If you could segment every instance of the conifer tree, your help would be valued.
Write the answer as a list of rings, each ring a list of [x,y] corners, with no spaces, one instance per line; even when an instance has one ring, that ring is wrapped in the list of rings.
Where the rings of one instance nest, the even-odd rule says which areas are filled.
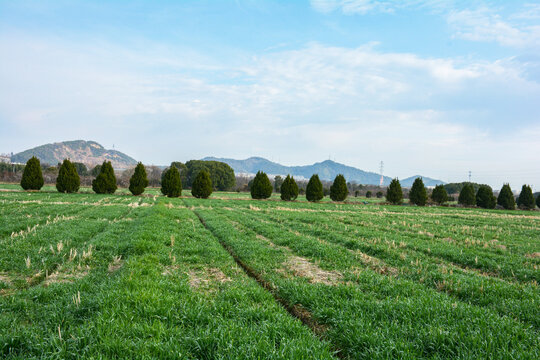
[[[333,183],[330,188],[330,198],[334,201],[343,201],[347,198],[348,194],[348,190],[345,178],[342,174],[338,174],[335,179]]]
[[[537,197],[536,201],[536,205],[540,208],[540,193]]]
[[[166,172],[162,179],[162,183],[161,192],[165,195],[169,197],[180,197],[182,190],[182,184],[180,174],[178,170],[175,166],[171,166]]]
[[[480,207],[488,209],[492,209],[495,208],[497,200],[495,196],[494,197],[493,192],[490,186],[486,185],[480,185],[480,186],[476,194],[476,205]]]
[[[75,166],[69,159],[65,159],[60,167],[58,175],[56,182],[56,187],[59,192],[66,193],[74,193],[78,191],[80,186],[80,178]]]
[[[365,196],[367,197],[365,198],[371,198],[372,196],[372,191],[368,191],[370,190],[367,191]]]
[[[310,179],[307,185],[306,190],[306,199],[309,201],[313,202],[320,201],[324,196],[323,187],[321,182],[318,176],[318,174],[314,174]]]
[[[130,179],[129,188],[130,192],[134,195],[141,195],[145,190],[149,183],[147,176],[146,170],[143,164],[140,161],[135,168],[134,172]]]
[[[93,191],[99,194],[113,194],[117,188],[116,179],[113,168],[110,161],[104,161],[101,166],[100,171],[96,178],[92,182],[92,187]]]
[[[416,205],[419,206],[425,206],[427,201],[427,191],[424,185],[422,178],[419,177],[415,179],[415,180],[409,194],[409,199],[411,203]]]
[[[21,187],[25,190],[40,190],[44,183],[42,172],[39,159],[34,156],[28,160],[24,169],[21,181]]]
[[[280,193],[281,191],[281,199],[287,201],[292,201],[296,199],[298,195],[299,191],[298,186],[294,178],[289,175],[288,174],[286,178],[284,181],[281,186]]]
[[[474,206],[476,203],[476,197],[474,188],[472,184],[468,183],[466,183],[461,190],[458,199],[458,203],[465,206]]]
[[[210,173],[206,170],[201,170],[197,175],[194,180],[192,184],[192,188],[191,192],[194,197],[198,198],[202,198],[206,199],[210,196],[213,190],[212,183],[210,176]]]
[[[386,199],[393,204],[397,205],[402,203],[403,199],[403,194],[401,186],[399,180],[395,177],[391,182],[387,190]]]
[[[442,184],[438,185],[436,185],[433,191],[431,196],[433,201],[434,201],[440,205],[441,205],[448,201],[448,195],[446,190]]]
[[[508,210],[514,210],[515,208],[515,201],[514,196],[509,184],[504,184],[499,193],[497,200],[497,204]]]
[[[522,188],[521,192],[518,198],[517,203],[518,207],[523,209],[530,210],[535,208],[535,202],[534,195],[533,195],[531,187],[527,185],[523,185]]]
[[[263,171],[258,171],[254,179],[253,178],[253,183],[251,187],[251,197],[254,199],[265,199],[270,197],[272,193],[273,187],[267,175]]]

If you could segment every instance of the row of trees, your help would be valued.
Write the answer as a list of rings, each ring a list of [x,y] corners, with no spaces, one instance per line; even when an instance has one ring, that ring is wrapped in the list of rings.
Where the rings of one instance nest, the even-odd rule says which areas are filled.
[[[516,208],[516,202],[512,191],[509,184],[504,184],[499,193],[498,197],[494,196],[493,191],[491,187],[483,184],[478,186],[476,191],[472,183],[462,185],[457,202],[464,206],[476,206],[489,209],[493,209],[498,205],[505,209],[512,210]],[[410,203],[420,206],[425,206],[428,199],[427,191],[421,178],[417,178],[414,182],[409,194]],[[535,209],[535,199],[530,185],[523,185],[521,192],[517,200],[517,207],[524,209]],[[393,204],[401,204],[403,200],[403,193],[398,179],[393,179],[388,189],[386,199]],[[434,189],[431,195],[432,200],[440,205],[448,201],[448,195],[446,189],[443,185],[437,185]],[[540,194],[536,200],[536,205],[540,206]]]

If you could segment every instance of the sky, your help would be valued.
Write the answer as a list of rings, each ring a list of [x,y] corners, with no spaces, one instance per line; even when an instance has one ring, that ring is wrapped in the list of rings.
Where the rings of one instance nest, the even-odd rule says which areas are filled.
[[[379,162],[384,161],[384,175],[402,178],[418,174],[450,182],[471,180],[489,184],[498,190],[506,181],[517,191],[525,183],[540,191],[540,1],[345,0],[267,1],[240,0],[236,1],[16,1],[0,0],[0,153],[14,153],[46,143],[80,139],[97,141],[108,149],[113,147],[147,164],[163,164],[211,156],[243,159],[256,155],[287,165],[305,165],[330,159],[368,171],[379,172]]]

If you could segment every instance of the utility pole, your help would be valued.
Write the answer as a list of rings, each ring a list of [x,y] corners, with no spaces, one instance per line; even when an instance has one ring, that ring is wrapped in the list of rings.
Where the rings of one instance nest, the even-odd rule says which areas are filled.
[[[472,173],[469,169],[468,178],[469,176],[469,184],[471,181]]]
[[[380,181],[380,185],[378,186],[382,186],[383,184],[384,179],[383,176],[384,163],[382,160],[380,163],[380,174],[381,176]]]

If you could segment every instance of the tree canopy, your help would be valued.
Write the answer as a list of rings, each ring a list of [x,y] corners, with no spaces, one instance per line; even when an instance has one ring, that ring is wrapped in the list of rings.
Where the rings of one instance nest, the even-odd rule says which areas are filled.
[[[111,194],[115,192],[117,188],[117,183],[113,168],[110,161],[104,161],[100,168],[100,171],[96,178],[92,182],[92,187],[93,191],[99,194]]]
[[[74,164],[69,161],[71,160],[65,159],[59,169],[59,170],[56,182],[56,187],[59,192],[66,193],[74,193],[78,191],[80,187],[80,177],[78,173]]]
[[[342,174],[338,174],[335,178],[333,183],[330,188],[330,198],[334,201],[343,201],[347,198],[348,194],[348,190],[345,178]]]
[[[531,187],[528,185],[523,185],[522,188],[521,192],[517,200],[517,205],[522,209],[530,210],[535,208],[535,201],[533,193]]]
[[[272,193],[273,187],[266,173],[262,172],[263,171],[258,171],[253,181],[250,191],[252,199],[265,199],[270,197]]]
[[[504,184],[499,193],[497,200],[497,204],[508,210],[514,210],[515,208],[515,201],[514,196],[509,184]]]
[[[182,190],[182,184],[179,171],[175,166],[171,166],[165,173],[162,180],[161,192],[165,195],[169,197],[180,197]]]
[[[185,165],[187,169],[186,176],[186,186],[191,187],[196,176],[201,170],[205,170],[209,172],[214,189],[220,191],[227,191],[232,189],[235,185],[236,181],[233,169],[227,164],[222,162],[216,161],[190,160]]]
[[[468,183],[462,187],[462,188],[459,194],[458,201],[459,204],[466,206],[472,206],[476,205],[476,199],[475,190],[472,184]]]
[[[422,178],[418,177],[419,178],[416,178],[413,184],[409,194],[409,199],[411,203],[416,205],[419,206],[425,206],[427,202],[427,191],[424,185]]]
[[[281,198],[282,200],[289,201],[293,201],[297,198],[299,191],[298,185],[294,179],[294,178],[289,175],[287,175],[280,188]]]
[[[488,209],[492,209],[495,208],[497,199],[496,198],[493,194],[492,188],[490,186],[486,185],[481,185],[478,190],[476,194],[476,205],[480,207]]]
[[[134,195],[141,195],[149,183],[147,176],[146,170],[143,164],[140,161],[135,168],[133,175],[130,178],[129,184],[129,188],[130,192]]]
[[[44,184],[44,180],[39,159],[34,156],[28,160],[24,169],[21,181],[21,187],[25,190],[40,190]]]
[[[212,183],[209,172],[206,170],[201,170],[194,179],[191,192],[194,197],[198,198],[202,198],[206,199],[212,194],[213,190]]]
[[[307,185],[306,190],[306,199],[309,201],[313,202],[320,201],[324,196],[323,187],[321,182],[318,176],[318,174],[313,174],[310,179]]]
[[[448,195],[446,190],[444,186],[442,185],[436,185],[431,195],[432,200],[438,204],[441,205],[448,201]]]
[[[403,193],[400,182],[397,178],[394,178],[391,182],[387,190],[386,199],[393,204],[397,205],[402,203],[403,201]]]

